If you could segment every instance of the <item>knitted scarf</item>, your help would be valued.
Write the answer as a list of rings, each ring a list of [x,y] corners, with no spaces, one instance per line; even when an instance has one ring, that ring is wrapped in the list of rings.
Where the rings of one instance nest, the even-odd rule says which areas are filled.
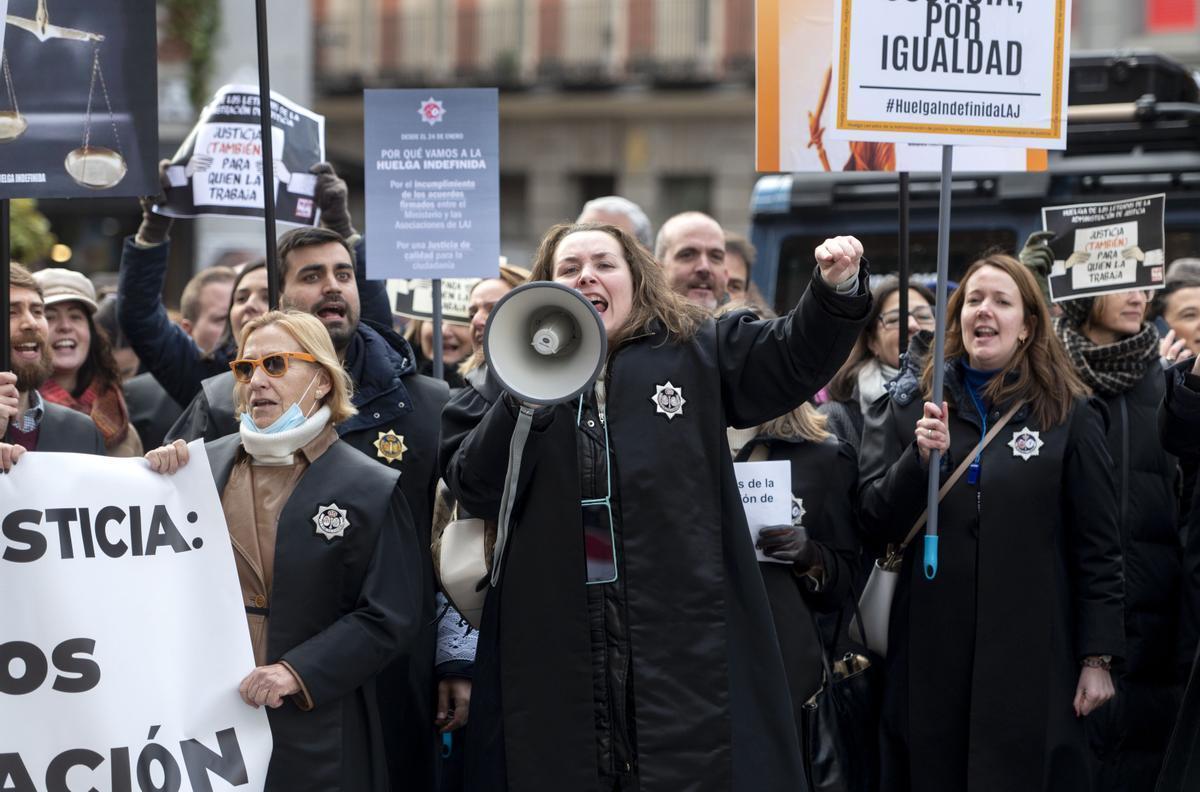
[[[110,386],[99,388],[94,380],[77,400],[52,379],[48,379],[38,390],[42,397],[48,401],[77,411],[90,416],[102,435],[107,449],[111,449],[121,444],[126,438],[130,427],[127,409],[121,388]]]
[[[1151,323],[1144,323],[1139,331],[1112,344],[1098,345],[1086,337],[1080,329],[1087,312],[1073,309],[1055,320],[1055,328],[1076,370],[1087,385],[1100,396],[1109,397],[1126,392],[1138,383],[1145,374],[1147,366],[1157,361],[1159,356],[1159,338],[1156,328]],[[1086,301],[1089,312],[1091,300]],[[1084,303],[1084,299],[1070,302]]]

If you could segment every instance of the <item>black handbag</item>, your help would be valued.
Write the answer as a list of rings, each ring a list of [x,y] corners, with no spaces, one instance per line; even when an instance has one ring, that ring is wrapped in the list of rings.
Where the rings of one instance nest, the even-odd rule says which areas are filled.
[[[803,705],[801,716],[801,736],[806,778],[811,792],[874,792],[878,787],[878,735],[883,682],[881,660],[865,647],[848,643],[841,657],[832,661],[819,626],[814,620],[824,668],[822,687]],[[842,636],[842,619],[839,613],[835,635]]]

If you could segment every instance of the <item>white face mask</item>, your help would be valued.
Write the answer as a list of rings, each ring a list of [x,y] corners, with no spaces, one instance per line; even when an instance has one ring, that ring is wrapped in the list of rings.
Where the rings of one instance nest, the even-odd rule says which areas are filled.
[[[318,375],[314,375],[301,397],[295,402],[278,418],[267,427],[262,429],[258,428],[250,414],[246,412],[240,413],[240,423],[245,430],[258,434],[276,434],[297,428],[304,423],[318,406],[315,401],[309,414],[302,413],[299,405],[307,395]]]

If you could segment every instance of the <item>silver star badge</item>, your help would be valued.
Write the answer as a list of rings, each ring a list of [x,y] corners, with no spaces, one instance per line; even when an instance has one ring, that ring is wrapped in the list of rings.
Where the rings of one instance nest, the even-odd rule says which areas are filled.
[[[1025,427],[1015,432],[1008,445],[1013,451],[1013,455],[1021,457],[1025,462],[1037,455],[1044,444],[1040,437],[1038,432]]]
[[[681,387],[676,387],[668,380],[664,385],[655,385],[656,393],[649,398],[656,405],[656,414],[665,414],[669,421],[677,415],[682,415],[684,403],[686,404]]]
[[[335,502],[327,506],[319,506],[318,510],[312,519],[316,527],[315,532],[330,542],[335,538],[344,538],[344,533],[350,526],[346,510],[338,507]]]

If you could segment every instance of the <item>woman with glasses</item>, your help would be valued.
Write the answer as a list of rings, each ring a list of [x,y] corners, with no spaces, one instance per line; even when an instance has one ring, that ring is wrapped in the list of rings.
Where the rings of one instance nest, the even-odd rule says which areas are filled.
[[[305,313],[273,311],[246,323],[234,362],[235,399],[240,411],[240,431],[205,446],[227,520],[245,606],[254,664],[238,690],[249,706],[267,706],[274,746],[266,784],[267,790],[335,789],[383,792],[390,789],[374,677],[410,645],[419,627],[422,579],[416,533],[394,469],[380,465],[339,439],[334,426],[356,413],[350,401],[351,385],[321,321]],[[181,440],[145,455],[153,470],[171,474],[188,462],[188,447]]]
[[[862,433],[863,417],[868,407],[886,393],[886,385],[898,375],[900,363],[900,281],[893,277],[883,280],[873,291],[874,300],[872,310],[847,361],[832,379],[827,388],[830,400],[820,407],[821,412],[829,417],[830,431],[857,450]],[[908,337],[912,338],[921,330],[931,331],[935,328],[934,296],[926,287],[910,282],[908,293]]]
[[[960,792],[964,790],[1092,790],[1084,718],[1100,716],[1114,693],[1110,669],[1124,657],[1123,583],[1113,476],[1101,408],[1093,403],[1054,333],[1043,297],[1030,271],[1010,255],[992,255],[973,263],[947,305],[944,403],[929,402],[934,362],[930,356],[919,376],[902,375],[889,395],[867,414],[860,455],[860,517],[865,534],[877,544],[900,543],[924,516],[932,451],[942,452],[941,481],[961,471],[939,504],[937,573],[926,572],[921,533],[906,547],[891,612],[880,746],[882,792]]]
[[[1108,407],[1107,447],[1113,461],[1125,578],[1126,658],[1116,677],[1117,694],[1114,704],[1087,721],[1089,735],[1096,761],[1096,791],[1127,789],[1151,789],[1158,774],[1175,717],[1184,670],[1192,655],[1182,658],[1176,652],[1179,629],[1182,553],[1177,518],[1177,463],[1159,441],[1158,414],[1165,390],[1157,328],[1145,319],[1150,293],[1135,290],[1059,302],[1063,312],[1054,325],[1077,374]],[[1195,627],[1189,625],[1192,636],[1186,643],[1195,650]]]
[[[482,618],[472,703],[467,788],[474,790],[675,790],[755,792],[794,790],[803,770],[783,663],[725,437],[726,426],[755,426],[803,403],[841,365],[870,306],[860,244],[849,237],[828,240],[815,251],[819,267],[799,305],[784,318],[764,322],[743,311],[714,319],[670,290],[660,265],[630,235],[609,224],[557,225],[543,238],[533,264],[532,280],[554,281],[578,291],[596,307],[608,335],[608,356],[596,387],[576,402],[536,410],[519,477],[509,536],[496,585],[489,590]],[[496,392],[493,401],[469,388],[449,403],[443,415],[442,460],[450,489],[473,515],[495,520],[505,482],[508,450],[519,406],[511,395]]]

